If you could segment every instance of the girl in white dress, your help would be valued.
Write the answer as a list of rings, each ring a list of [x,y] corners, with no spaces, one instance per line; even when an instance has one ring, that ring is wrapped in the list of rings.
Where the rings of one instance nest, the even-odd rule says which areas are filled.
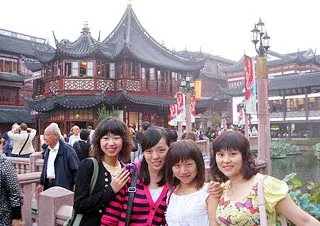
[[[202,154],[196,143],[191,140],[182,140],[172,144],[169,149],[166,166],[166,179],[171,188],[168,195],[167,200],[168,205],[166,215],[167,226],[210,226],[208,214],[210,208],[213,204],[214,199],[207,192],[207,184],[205,184],[205,168]]]

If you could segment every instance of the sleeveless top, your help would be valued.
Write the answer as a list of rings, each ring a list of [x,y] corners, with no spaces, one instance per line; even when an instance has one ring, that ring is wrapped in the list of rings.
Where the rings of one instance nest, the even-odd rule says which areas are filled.
[[[236,226],[237,225],[255,226],[260,225],[260,217],[258,203],[258,193],[257,189],[258,187],[258,183],[257,176],[255,176],[252,188],[249,193],[238,200],[234,201],[228,199],[227,195],[230,181],[226,181],[226,188],[223,193],[218,204],[216,214],[216,218],[219,225],[232,226],[232,225]],[[288,191],[288,187],[286,183],[282,181],[270,176],[266,176],[264,180],[264,191],[266,206],[268,222],[268,226],[274,226],[276,218],[276,212],[275,207],[279,201],[283,199],[287,195]]]

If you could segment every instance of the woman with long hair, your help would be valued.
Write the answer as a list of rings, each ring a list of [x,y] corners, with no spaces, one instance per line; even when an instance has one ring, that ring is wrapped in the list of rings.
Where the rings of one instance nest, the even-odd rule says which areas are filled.
[[[127,183],[129,176],[129,171],[124,168],[124,163],[129,160],[132,147],[132,140],[128,129],[121,119],[110,117],[101,121],[97,127],[94,134],[92,144],[92,154],[99,164],[98,177],[92,195],[90,195],[90,181],[93,174],[93,169],[94,165],[92,160],[86,159],[81,162],[79,166],[75,184],[74,205],[74,210],[76,214],[84,214],[80,225],[100,225],[100,221],[102,213],[112,198],[114,198],[116,193]]]
[[[225,183],[225,189],[220,199],[215,199],[213,211],[210,216],[213,223],[212,225],[240,225],[253,226],[261,224],[258,202],[258,179],[261,175],[257,174],[254,158],[250,151],[250,147],[248,139],[242,133],[234,131],[229,131],[223,133],[216,138],[213,143],[213,154],[211,160],[211,168],[213,177],[218,181]],[[288,187],[286,183],[271,176],[266,176],[263,182],[263,189],[268,225],[271,226],[275,225],[276,216],[276,212],[282,215],[298,226],[310,225],[315,226],[319,226],[320,222],[298,207],[293,201],[288,193]]]
[[[128,219],[130,225],[165,225],[165,216],[167,192],[169,187],[165,182],[165,178],[164,167],[170,143],[168,133],[166,130],[160,127],[151,127],[144,132],[141,145],[143,153],[143,157],[141,162],[133,163],[128,166],[132,174],[135,168],[137,169],[138,175],[135,194],[133,201],[133,206],[130,219]],[[113,200],[111,200],[101,220],[102,225],[113,226],[121,226],[125,225],[126,218],[128,218],[127,213],[129,194],[128,189],[131,182],[131,177],[126,185],[118,192]]]

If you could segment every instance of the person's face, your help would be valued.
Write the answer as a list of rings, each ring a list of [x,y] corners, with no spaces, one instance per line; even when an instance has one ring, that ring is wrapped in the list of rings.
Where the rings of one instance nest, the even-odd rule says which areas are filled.
[[[100,139],[100,145],[101,149],[104,153],[104,155],[111,157],[117,157],[121,151],[123,146],[123,141],[120,135],[116,135],[112,133],[109,133],[105,135]]]
[[[196,163],[194,160],[190,159],[183,161],[181,161],[172,166],[173,175],[182,183],[184,184],[188,184],[190,185],[194,183],[194,180],[197,174],[197,168]]]
[[[149,171],[159,172],[164,166],[165,162],[165,158],[167,154],[169,148],[165,140],[166,139],[161,138],[161,139],[156,145],[149,149],[146,149],[143,153],[145,159],[148,165]]]
[[[55,148],[54,147],[57,143],[59,140],[59,135],[56,134],[49,130],[45,130],[44,135],[44,139],[45,143],[51,147],[51,148]]]
[[[221,149],[220,151],[216,153],[216,162],[219,170],[226,176],[230,178],[238,176],[241,172],[242,166],[243,164],[242,159],[242,155],[240,151],[236,149]]]
[[[79,136],[80,130],[80,129],[76,127],[74,128],[73,129],[73,134],[77,136],[78,134]]]

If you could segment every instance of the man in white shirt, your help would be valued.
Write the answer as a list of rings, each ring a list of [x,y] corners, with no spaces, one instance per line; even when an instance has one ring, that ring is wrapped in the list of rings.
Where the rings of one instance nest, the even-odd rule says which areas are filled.
[[[15,131],[12,130],[8,132],[8,137],[14,141],[13,146],[13,148],[11,156],[14,157],[18,157],[29,158],[30,155],[34,152],[35,152],[32,142],[35,136],[37,131],[34,129],[28,128],[26,123],[21,123],[20,127],[16,128],[15,127]],[[20,132],[18,131],[16,130],[20,130]]]
[[[61,131],[56,123],[52,123],[44,130],[44,138],[45,142],[48,146],[44,151],[44,163],[40,179],[40,183],[37,187],[37,193],[41,193],[40,192],[54,186],[58,186],[63,187],[72,191],[74,186],[75,181],[75,177],[78,169],[79,159],[74,149],[69,145],[64,142],[61,135]]]

